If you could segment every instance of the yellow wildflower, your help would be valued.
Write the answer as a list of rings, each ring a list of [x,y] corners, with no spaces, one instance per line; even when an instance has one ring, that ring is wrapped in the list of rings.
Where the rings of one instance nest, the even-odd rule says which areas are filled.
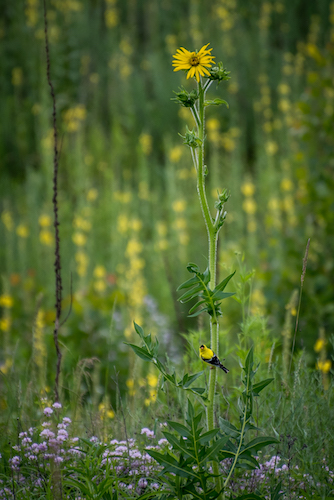
[[[187,79],[195,77],[198,82],[200,81],[200,76],[211,76],[207,68],[210,68],[214,62],[214,58],[211,54],[212,49],[207,49],[209,43],[200,48],[199,52],[190,52],[184,48],[177,49],[176,53],[177,54],[173,55],[174,60],[172,64],[174,67],[174,71],[184,70],[188,70],[187,75]]]
[[[21,86],[23,82],[23,73],[22,68],[18,67],[14,67],[12,71],[12,84],[15,86]]]
[[[285,95],[289,94],[291,90],[291,89],[288,84],[282,83],[278,86],[278,90],[280,94]]]
[[[106,416],[111,419],[115,417],[115,413],[109,408],[108,407],[104,402],[101,402],[99,405],[98,409],[101,413],[105,414],[100,417],[103,418],[103,416]]]
[[[107,286],[105,281],[101,279],[98,279],[98,280],[94,282],[94,289],[98,292],[104,292]]]
[[[183,152],[183,148],[180,146],[176,146],[172,148],[169,153],[169,158],[171,162],[176,163],[180,160],[181,157]]]
[[[4,364],[0,365],[0,370],[3,374],[7,374],[10,368],[12,367],[13,363],[12,359],[11,358],[7,358]]]
[[[142,150],[145,155],[149,155],[151,153],[152,149],[152,136],[146,133],[142,133],[139,138],[139,142]]]
[[[134,379],[132,378],[130,378],[126,380],[126,384],[128,388],[128,392],[130,396],[134,396],[136,392],[134,388]]]
[[[96,200],[98,196],[98,190],[95,188],[90,188],[87,194],[87,201],[92,202]]]
[[[332,364],[331,360],[327,360],[323,361],[319,360],[317,363],[317,368],[325,374],[329,372],[332,366]]]
[[[40,231],[39,238],[41,243],[47,246],[51,246],[52,245],[54,240],[53,235],[53,234],[50,230],[46,229],[44,229]]]
[[[167,250],[167,249],[169,245],[168,240],[164,239],[160,239],[162,240],[159,240],[158,245],[159,250],[163,250],[161,251]]]
[[[123,234],[127,232],[129,228],[129,222],[128,217],[124,214],[122,214],[118,216],[117,223],[117,228],[119,233]]]
[[[211,118],[206,121],[206,126],[207,130],[211,132],[214,131],[219,130],[220,126],[220,123],[218,119],[216,118]]]
[[[180,217],[176,219],[174,224],[176,229],[179,230],[185,229],[187,226],[187,222],[185,218],[181,217]]]
[[[173,201],[172,207],[175,212],[179,213],[185,211],[186,207],[186,201],[184,200],[178,200],[174,202]]]
[[[16,231],[17,235],[22,238],[27,238],[29,235],[29,230],[27,226],[23,224],[19,224],[21,225],[17,226]]]
[[[325,347],[326,343],[326,341],[324,339],[318,338],[314,346],[314,348],[315,352],[319,352]]]
[[[154,374],[148,374],[147,376],[147,380],[150,387],[155,388],[157,387],[158,383],[158,377]]]
[[[276,142],[274,141],[268,141],[265,146],[266,151],[269,156],[273,156],[277,153],[278,149],[278,146]]]
[[[141,230],[143,225],[141,220],[136,218],[135,218],[131,220],[131,228],[135,231],[139,231]]]
[[[75,245],[79,246],[83,246],[86,244],[87,238],[84,234],[80,232],[75,232],[72,237],[72,241],[73,241]]]
[[[189,242],[189,235],[187,233],[183,232],[179,234],[179,241],[181,245],[186,246]]]
[[[126,254],[128,257],[132,257],[137,254],[141,252],[143,247],[141,243],[137,240],[133,238],[134,239],[129,240],[126,250]]]
[[[6,332],[8,332],[10,330],[11,324],[11,319],[9,318],[1,318],[0,321],[0,330]]]
[[[285,179],[282,179],[280,186],[283,192],[284,191],[291,191],[293,189],[293,185],[292,181],[288,178],[283,178]]]
[[[93,272],[94,277],[97,278],[104,278],[106,275],[106,270],[104,266],[100,265],[96,266]]]
[[[252,219],[247,223],[247,229],[249,233],[253,233],[256,232],[257,227],[256,220]]]
[[[252,182],[248,181],[246,181],[241,187],[241,192],[242,192],[244,196],[249,197],[253,196],[253,195],[255,191],[255,186]]]
[[[256,202],[252,199],[251,198],[247,198],[243,203],[242,206],[243,210],[248,214],[252,215],[256,212],[257,208]]]
[[[38,221],[40,226],[43,227],[47,227],[51,225],[52,224],[52,220],[50,216],[45,214],[43,214],[39,217]]]
[[[4,294],[0,296],[0,307],[7,308],[12,308],[14,303],[13,297],[8,294]]]
[[[3,223],[8,231],[12,231],[14,224],[11,212],[10,212],[6,210],[2,212],[1,217]]]

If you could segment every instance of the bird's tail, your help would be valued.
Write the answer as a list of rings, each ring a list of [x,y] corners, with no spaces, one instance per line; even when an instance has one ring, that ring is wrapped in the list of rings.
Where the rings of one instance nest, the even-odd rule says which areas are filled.
[[[219,363],[219,367],[226,373],[230,372],[229,371],[220,361]]]

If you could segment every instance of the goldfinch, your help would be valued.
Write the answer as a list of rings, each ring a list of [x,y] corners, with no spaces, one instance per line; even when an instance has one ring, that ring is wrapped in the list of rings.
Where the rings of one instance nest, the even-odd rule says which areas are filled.
[[[219,360],[218,358],[211,349],[204,345],[199,346],[199,353],[200,357],[203,361],[212,365],[220,368],[226,373],[230,372],[229,371]]]

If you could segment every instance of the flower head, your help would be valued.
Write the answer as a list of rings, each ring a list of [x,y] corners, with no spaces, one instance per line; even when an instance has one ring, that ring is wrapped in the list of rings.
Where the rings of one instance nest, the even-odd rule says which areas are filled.
[[[174,59],[172,64],[174,67],[174,71],[184,70],[188,70],[187,79],[195,77],[198,82],[200,81],[200,76],[210,76],[210,73],[207,68],[210,68],[214,62],[214,58],[211,54],[212,49],[207,49],[209,44],[205,44],[198,52],[191,52],[184,48],[177,49],[177,53],[173,57]]]

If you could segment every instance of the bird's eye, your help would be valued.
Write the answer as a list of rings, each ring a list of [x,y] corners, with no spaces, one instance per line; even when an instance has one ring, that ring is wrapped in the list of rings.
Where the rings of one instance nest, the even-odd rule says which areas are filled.
[[[200,349],[203,349],[204,347],[204,345],[202,345],[201,344]]]

